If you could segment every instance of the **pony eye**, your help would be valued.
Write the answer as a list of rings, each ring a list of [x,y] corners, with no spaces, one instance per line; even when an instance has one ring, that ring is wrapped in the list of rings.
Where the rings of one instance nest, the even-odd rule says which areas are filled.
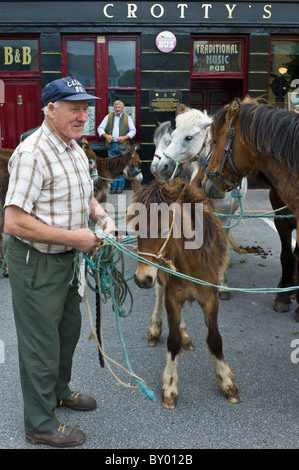
[[[190,141],[193,139],[193,136],[189,136],[191,135],[187,136],[186,135],[185,140]]]

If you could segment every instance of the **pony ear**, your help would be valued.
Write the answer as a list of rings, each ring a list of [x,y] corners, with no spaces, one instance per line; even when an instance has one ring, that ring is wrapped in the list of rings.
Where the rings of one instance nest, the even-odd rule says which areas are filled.
[[[155,124],[157,128],[161,125],[161,121],[160,123],[159,121],[155,119]]]
[[[171,118],[170,123],[171,121],[171,127],[174,131],[176,128],[176,122],[175,118]]]
[[[212,118],[210,118],[207,116],[206,115],[204,120],[200,119],[199,121],[199,125],[202,129],[206,129],[208,127],[212,124]]]

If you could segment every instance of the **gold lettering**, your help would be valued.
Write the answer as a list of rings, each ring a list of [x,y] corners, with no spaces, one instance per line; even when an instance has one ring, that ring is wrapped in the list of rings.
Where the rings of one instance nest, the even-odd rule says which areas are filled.
[[[204,18],[207,19],[209,18],[208,11],[209,8],[212,8],[212,5],[210,4],[202,4],[202,8],[206,9],[205,10]]]
[[[236,4],[233,4],[233,5],[231,8],[229,4],[225,4],[225,6],[227,9],[229,14],[228,15],[228,19],[233,19],[232,13],[233,11],[236,6]]]
[[[13,53],[13,48],[9,46],[5,46],[4,49],[4,65],[11,65],[13,62],[13,58],[12,51]]]
[[[268,19],[271,18],[272,12],[270,10],[272,7],[272,5],[268,4],[264,6],[264,12],[268,14],[268,16],[264,15],[263,16],[264,19]]]
[[[152,6],[150,10],[151,15],[155,18],[159,18],[163,16],[164,14],[164,10],[163,6],[159,4],[156,4]],[[155,14],[155,11],[156,7],[159,7],[160,11],[160,13],[159,14]]]
[[[15,50],[15,59],[14,57],[15,63],[21,63],[20,52],[18,48]]]
[[[109,15],[107,12],[108,7],[114,7],[114,4],[108,4],[103,8],[103,12],[105,16],[109,18],[113,18],[115,16],[113,15]]]
[[[30,64],[32,60],[31,53],[31,48],[28,46],[24,46],[23,48],[22,46],[23,52],[23,60],[22,65],[28,65]]]
[[[180,14],[180,18],[185,18],[185,14],[184,9],[189,7],[188,6],[187,4],[178,4],[177,8],[180,8],[181,12]]]
[[[137,5],[135,4],[127,4],[128,8],[128,13],[127,18],[137,18],[137,15],[136,17],[135,13],[137,9]]]

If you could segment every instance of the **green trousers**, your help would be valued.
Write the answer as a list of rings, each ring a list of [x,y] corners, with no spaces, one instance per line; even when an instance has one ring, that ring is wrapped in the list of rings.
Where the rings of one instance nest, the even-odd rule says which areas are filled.
[[[24,403],[24,420],[26,433],[41,433],[50,431],[58,427],[59,423],[54,413],[58,401],[64,398],[70,394],[69,385],[74,351],[79,338],[81,325],[80,299],[76,280],[69,286],[73,273],[73,265],[74,251],[60,254],[44,254],[11,236],[8,245],[8,256],[9,276],[12,292],[12,298],[18,342],[20,377]]]

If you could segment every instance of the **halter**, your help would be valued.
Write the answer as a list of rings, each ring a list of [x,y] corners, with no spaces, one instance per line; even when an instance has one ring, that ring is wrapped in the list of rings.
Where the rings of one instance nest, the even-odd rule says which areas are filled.
[[[203,143],[200,149],[197,154],[184,160],[176,160],[171,157],[164,152],[163,152],[165,157],[169,159],[175,163],[175,168],[170,178],[171,181],[175,176],[177,172],[179,166],[184,164],[198,160],[201,153],[207,144],[207,141],[209,130],[207,130],[206,133]],[[160,159],[162,158],[160,157],[158,157],[155,153],[154,157],[155,156]]]
[[[238,170],[234,162],[232,152],[232,148],[233,139],[235,135],[235,123],[233,122],[229,130],[226,144],[224,148],[224,154],[221,161],[219,169],[216,171],[206,171],[207,178],[211,178],[215,176],[219,176],[221,180],[225,182],[229,186],[229,190],[236,189],[240,187],[243,176]],[[228,162],[232,170],[239,178],[238,182],[234,183],[230,181],[224,177],[223,172],[226,162]]]
[[[171,226],[167,236],[163,244],[157,253],[157,254],[145,252],[137,251],[138,255],[143,256],[150,256],[155,258],[160,265],[164,263],[164,265],[168,266],[171,270],[177,271],[176,267],[175,266],[172,261],[164,257],[163,256],[162,254],[170,238],[171,234],[173,230],[175,217],[175,209],[173,212],[173,218]]]

